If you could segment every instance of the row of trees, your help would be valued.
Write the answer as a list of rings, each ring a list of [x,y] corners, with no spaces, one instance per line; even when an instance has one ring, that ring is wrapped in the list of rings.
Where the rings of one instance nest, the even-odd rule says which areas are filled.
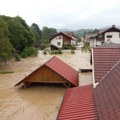
[[[45,45],[47,44],[51,41],[49,41],[50,36],[58,32],[53,28],[43,27],[43,29],[41,30],[38,25],[34,23],[30,26],[28,26],[26,22],[22,18],[18,16],[16,17],[0,16],[0,61],[5,61],[5,62],[14,56],[22,55],[24,51],[31,51],[30,49],[34,50],[34,44],[38,43],[36,47],[41,47],[44,43]]]
[[[41,30],[37,24],[33,23],[31,26],[31,28],[35,36],[35,45],[36,47],[40,47],[42,50],[45,46],[46,48],[46,44],[47,45],[51,42],[49,40],[51,36],[57,33],[57,30],[54,28],[43,27],[42,30]]]

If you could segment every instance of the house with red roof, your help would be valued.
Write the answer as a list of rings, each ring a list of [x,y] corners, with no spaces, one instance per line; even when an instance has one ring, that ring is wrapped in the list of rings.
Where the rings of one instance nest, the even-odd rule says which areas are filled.
[[[97,48],[97,50],[95,49],[94,53],[97,61],[97,63],[95,63],[98,67],[99,68],[95,68],[95,72],[100,73],[97,80],[99,79],[99,83],[95,86],[95,88],[91,85],[84,86],[71,88],[67,89],[62,102],[57,118],[57,120],[120,120],[120,54],[120,48],[115,48],[115,45],[113,44],[106,48],[106,45],[101,47]],[[98,52],[99,56],[98,54],[96,58],[96,51]],[[100,65],[101,63],[102,67],[100,69]],[[103,70],[104,74],[104,75],[101,73]],[[111,55],[108,54],[111,53]],[[103,66],[104,64],[105,68]],[[115,53],[115,57],[114,55]]]
[[[94,96],[95,104],[97,112],[98,119],[101,120],[120,120],[120,60],[116,62],[112,67],[101,80],[94,90]]]
[[[103,30],[99,32],[99,31],[95,34],[86,35],[85,40],[86,41],[90,43],[90,47],[95,47],[100,45],[106,42],[110,42],[120,44],[120,29],[118,28],[114,25],[111,25],[113,26],[105,30]]]
[[[92,55],[93,61],[93,83],[94,85],[99,82],[100,82],[100,81],[106,74],[116,63],[119,59],[120,61],[120,44],[110,43],[105,43],[101,45],[95,48],[94,47],[92,52],[93,57]]]
[[[97,112],[94,100],[94,93],[93,86],[91,85],[86,85],[88,86],[76,87],[69,89],[67,89],[62,102],[57,118],[57,120],[97,120],[98,118],[97,116]]]
[[[55,57],[53,57],[45,63],[30,74],[22,80],[15,85],[16,86],[22,84],[26,87],[30,85],[32,83],[53,83],[51,84],[57,83],[61,83],[67,87],[70,88],[68,87],[73,87],[78,86],[78,72],[70,66],[58,58],[54,56]]]
[[[78,39],[77,38],[73,33],[66,33],[60,32],[60,33],[53,35],[50,39],[51,50],[52,49],[61,49],[65,47],[63,46],[65,46],[68,45],[66,46],[71,45],[76,45]]]

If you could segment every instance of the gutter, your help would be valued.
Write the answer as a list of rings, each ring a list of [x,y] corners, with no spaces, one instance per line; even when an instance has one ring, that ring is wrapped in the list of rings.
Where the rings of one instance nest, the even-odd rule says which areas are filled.
[[[92,75],[93,79],[93,88],[97,87],[96,86],[95,82],[94,69],[94,57],[93,52],[93,48],[91,48],[92,53],[92,57],[93,69],[93,77]]]

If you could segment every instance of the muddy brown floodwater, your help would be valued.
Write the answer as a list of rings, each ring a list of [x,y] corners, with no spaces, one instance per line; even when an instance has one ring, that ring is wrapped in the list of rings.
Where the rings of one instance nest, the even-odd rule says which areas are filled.
[[[61,87],[59,88],[55,87],[41,86],[35,86],[25,89],[20,89],[22,90],[11,88],[5,90],[5,89],[0,90],[0,119],[3,120],[55,120],[59,109],[63,94],[65,89]]]
[[[22,59],[22,61],[18,62],[12,62],[8,63],[7,67],[4,68],[4,66],[0,66],[0,70],[13,71],[14,71],[14,73],[8,74],[0,74],[0,120],[56,120],[57,115],[66,89],[64,86],[52,85],[40,85],[42,84],[36,85],[29,85],[31,86],[25,89],[20,86],[18,87],[14,87],[15,84],[22,79],[27,75],[37,68],[51,57],[52,56],[48,55],[45,56],[41,53],[39,53],[39,56],[34,58],[30,58]],[[71,55],[65,56],[67,55],[58,56],[60,57],[64,60],[70,64],[75,68],[76,68],[80,67],[77,65],[80,64],[79,60],[80,58],[77,59],[77,54],[71,56],[78,60],[76,63],[72,63],[74,62],[74,58],[70,60]],[[85,85],[91,83],[91,74],[88,74],[86,78],[86,74],[82,74],[80,78],[80,84],[83,85]],[[83,78],[85,81],[83,82],[81,81]],[[86,60],[87,62],[88,60],[88,56]],[[89,77],[89,80],[85,80],[86,79],[88,79]],[[81,57],[84,58],[84,57],[85,56]]]

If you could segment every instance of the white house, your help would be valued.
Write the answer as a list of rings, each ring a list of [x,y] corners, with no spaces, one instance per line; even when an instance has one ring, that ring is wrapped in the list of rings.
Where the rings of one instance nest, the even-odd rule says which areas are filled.
[[[120,44],[120,29],[115,27],[115,25],[111,25],[113,26],[109,28],[108,29],[101,32],[97,32],[97,33],[90,36],[89,39],[86,37],[85,36],[85,41],[89,42],[90,43],[90,47],[95,47],[100,45],[106,42],[110,42]]]
[[[60,49],[64,47],[66,45],[76,45],[78,39],[77,38],[77,37],[72,34],[68,33],[69,34],[61,32],[51,37],[50,39],[51,43],[50,41],[51,49]]]

